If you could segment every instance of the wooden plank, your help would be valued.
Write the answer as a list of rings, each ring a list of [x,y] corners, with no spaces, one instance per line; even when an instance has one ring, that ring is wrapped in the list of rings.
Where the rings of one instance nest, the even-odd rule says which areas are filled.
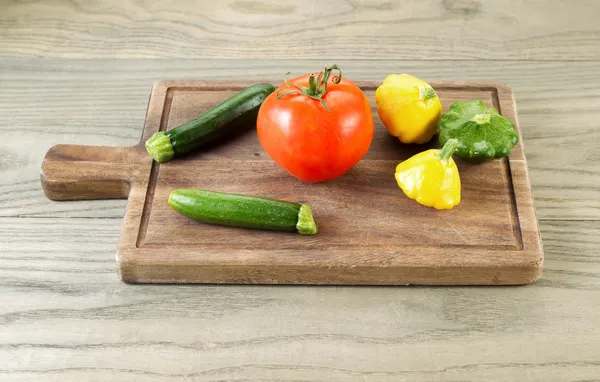
[[[0,243],[2,247],[0,257],[3,276],[1,286],[9,288],[56,291],[67,294],[96,293],[111,290],[134,291],[138,292],[146,290],[151,294],[161,291],[171,295],[170,289],[157,286],[124,286],[119,283],[114,262],[114,258],[123,222],[122,218],[4,218],[0,219]],[[600,221],[540,221],[540,228],[545,248],[544,274],[536,286],[563,289],[600,290],[600,252],[596,251],[600,243]],[[196,294],[198,289],[172,286],[177,291],[187,290]],[[60,280],[61,272],[80,276]],[[246,289],[231,286],[231,290],[242,291]],[[88,287],[82,287],[86,280],[90,281]],[[220,288],[205,286],[212,291]],[[338,290],[338,288],[325,288],[321,290]],[[527,286],[524,290],[538,290]],[[20,303],[21,299],[16,299],[13,303]],[[473,289],[455,288],[466,291]],[[290,291],[295,288],[283,288]]]
[[[600,285],[600,263],[598,259],[600,255],[600,236],[598,230],[600,222],[594,221],[546,221],[541,224],[540,228],[544,244],[545,257],[543,285],[564,288],[598,289]]]
[[[86,61],[4,60],[0,66],[0,126],[4,138],[0,143],[2,158],[0,169],[0,216],[46,216],[123,217],[126,201],[92,201],[73,203],[58,203],[47,200],[39,185],[39,169],[44,154],[52,145],[60,143],[118,146],[130,146],[139,141],[151,83],[167,74],[173,78],[205,78],[224,79],[246,75],[258,81],[291,70],[295,73],[302,73],[323,65],[314,61],[224,61],[208,62],[196,60],[180,61],[133,60],[125,61],[96,60]],[[515,90],[538,219],[600,219],[600,171],[594,159],[600,134],[600,113],[596,106],[600,99],[600,79],[597,75],[597,62],[464,62],[458,67],[451,61],[434,62],[416,61],[409,62],[381,61],[374,67],[364,61],[339,61],[340,65],[351,79],[383,78],[387,73],[405,71],[424,78],[441,79],[453,78],[460,79],[491,78],[508,82]]]
[[[467,381],[472,379],[483,380],[510,380],[515,377],[521,380],[539,380],[557,382],[571,381],[582,382],[597,382],[598,368],[594,363],[568,363],[556,362],[550,365],[544,365],[516,363],[509,365],[467,365],[448,370],[406,370],[394,372],[371,371],[367,372],[357,372],[353,370],[336,367],[310,367],[299,365],[268,365],[262,366],[254,365],[232,366],[192,373],[145,372],[129,369],[80,368],[68,370],[62,369],[45,372],[26,371],[10,374],[11,381],[25,381],[38,380],[42,374],[44,380],[60,382],[70,380],[116,381],[134,379],[139,382],[181,381],[186,382],[190,380],[233,380],[264,381],[271,380],[282,381],[323,382],[365,382],[402,381],[429,382],[433,380]]]
[[[600,222],[541,221],[541,228],[546,247],[546,271],[537,284],[523,287],[439,288],[338,287],[184,286],[120,285],[114,266],[114,253],[123,219],[31,218],[0,218],[0,337],[0,379],[94,380],[183,380],[189,378],[216,380],[252,379],[345,381],[448,380],[592,380],[600,373],[600,335],[596,327],[600,288]]]
[[[600,59],[600,47],[597,42],[600,31],[596,18],[600,10],[597,2],[583,0],[561,1],[480,0],[476,1],[444,0],[383,1],[379,0],[345,1],[311,1],[300,3],[293,0],[277,1],[223,1],[203,2],[201,7],[193,0],[179,1],[176,8],[166,2],[126,2],[76,3],[59,1],[23,2],[13,0],[3,4],[0,20],[0,50],[3,57],[37,57],[74,59],[105,58],[230,59],[305,59],[326,60],[347,58],[410,60],[469,60],[510,59],[525,60]]]
[[[46,195],[51,199],[66,200],[130,196],[117,255],[117,261],[123,281],[134,283],[215,283],[400,284],[466,285],[473,284],[521,284],[533,282],[539,277],[543,257],[522,144],[517,144],[508,158],[476,166],[461,162],[462,203],[459,207],[444,213],[417,205],[409,198],[400,198],[392,174],[396,164],[415,153],[400,149],[379,120],[375,121],[375,134],[368,154],[351,171],[334,181],[317,184],[299,182],[277,167],[264,152],[253,131],[239,136],[231,143],[188,155],[185,160],[155,165],[144,150],[143,141],[159,130],[172,129],[248,86],[252,82],[212,81],[160,81],[153,86],[142,141],[134,147],[120,148],[57,145],[50,150],[43,162],[41,179]],[[166,203],[170,191],[179,187],[205,188],[228,193],[256,195],[293,201],[307,201],[316,213],[321,229],[315,237],[198,224],[174,212]],[[431,81],[445,107],[455,101],[481,99],[518,125],[513,94],[506,86],[486,81]],[[358,82],[372,104],[379,82]],[[361,222],[360,230],[355,229],[357,220]]]
[[[0,347],[4,362],[0,362],[0,380],[282,380],[365,381],[496,380],[593,381],[599,374],[595,318],[598,314],[598,222],[540,222],[546,249],[545,275],[536,285],[524,288],[478,289],[452,288],[212,288],[121,286],[114,272],[114,244],[118,239],[122,219],[89,219],[85,217],[123,217],[125,200],[60,203],[47,201],[39,187],[39,166],[46,149],[57,143],[127,146],[138,141],[150,83],[159,78],[270,78],[289,69],[302,72],[331,63],[333,56],[372,59],[341,64],[368,79],[400,70],[431,79],[499,79],[509,82],[516,91],[538,214],[543,219],[600,219],[600,178],[597,165],[598,119],[598,62],[569,62],[598,56],[596,2],[445,1],[455,11],[427,20],[432,2],[345,2],[354,11],[334,16],[335,25],[325,24],[318,35],[336,43],[319,52],[313,37],[288,45],[297,36],[305,36],[306,19],[284,0],[277,2],[299,21],[286,24],[285,38],[252,34],[267,19],[281,21],[287,16],[267,1],[216,2],[202,7],[134,2],[106,3],[23,2],[14,0],[0,5],[0,57],[112,57],[107,60],[0,60],[0,211],[0,215],[45,217],[38,219],[0,218],[0,302]],[[201,56],[266,57],[270,61],[171,60]],[[278,52],[325,61],[276,61]],[[554,60],[545,62],[485,61],[490,58]],[[168,60],[112,60],[115,56],[140,58],[145,55]],[[214,9],[232,13],[210,21]],[[219,22],[226,17],[233,26],[233,32]],[[317,4],[308,2],[305,9],[320,12]],[[381,19],[384,8],[394,21]],[[384,345],[386,338],[403,346]],[[439,52],[450,60],[431,62],[441,58]],[[409,61],[422,56],[426,61]]]

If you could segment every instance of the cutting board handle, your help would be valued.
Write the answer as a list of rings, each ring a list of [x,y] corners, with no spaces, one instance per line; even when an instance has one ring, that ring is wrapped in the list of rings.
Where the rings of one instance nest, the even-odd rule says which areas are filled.
[[[47,197],[54,200],[114,199],[128,197],[133,171],[134,156],[140,155],[138,146],[128,147],[88,146],[59,144],[50,148],[46,154],[41,169],[41,181],[43,189]]]

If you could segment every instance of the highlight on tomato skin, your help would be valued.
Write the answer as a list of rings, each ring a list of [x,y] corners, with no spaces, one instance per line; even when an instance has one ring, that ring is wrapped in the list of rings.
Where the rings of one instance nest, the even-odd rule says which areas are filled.
[[[360,161],[367,152],[373,139],[374,125],[371,107],[365,95],[357,85],[342,75],[337,66],[334,65],[319,73],[311,73],[286,81],[264,101],[259,111],[257,121],[257,131],[260,143],[265,151],[277,164],[291,175],[306,182],[322,182],[334,179],[344,174]],[[334,74],[334,69],[340,73]]]

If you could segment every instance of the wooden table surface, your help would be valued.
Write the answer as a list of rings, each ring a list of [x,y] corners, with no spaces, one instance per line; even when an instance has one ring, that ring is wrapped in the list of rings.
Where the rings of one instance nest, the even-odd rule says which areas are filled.
[[[146,1],[2,1],[0,10],[0,380],[103,381],[271,381],[598,381],[600,377],[600,28],[600,1],[437,0],[258,1],[250,0],[158,2]],[[406,72],[427,79],[490,79],[508,82],[515,91],[546,258],[544,274],[535,285],[520,287],[306,287],[258,286],[150,286],[121,284],[113,259],[127,201],[52,202],[44,197],[39,180],[40,163],[48,147],[57,143],[130,146],[139,140],[151,85],[157,79],[261,79],[318,69],[336,62],[351,79],[381,79],[388,73]]]

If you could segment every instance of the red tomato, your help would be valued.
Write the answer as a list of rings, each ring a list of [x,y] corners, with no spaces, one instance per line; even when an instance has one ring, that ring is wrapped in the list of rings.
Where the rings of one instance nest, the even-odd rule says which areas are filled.
[[[345,173],[357,163],[367,152],[372,140],[374,129],[373,119],[370,105],[365,95],[355,83],[343,77],[338,84],[334,75],[327,81],[326,92],[321,96],[330,111],[318,100],[302,94],[281,95],[292,91],[301,92],[298,88],[289,84],[296,84],[309,88],[309,74],[288,81],[288,84],[283,84],[263,102],[258,114],[257,125],[258,137],[265,151],[278,165],[297,178],[309,182],[320,182],[333,179]],[[316,80],[318,73],[313,73]]]

